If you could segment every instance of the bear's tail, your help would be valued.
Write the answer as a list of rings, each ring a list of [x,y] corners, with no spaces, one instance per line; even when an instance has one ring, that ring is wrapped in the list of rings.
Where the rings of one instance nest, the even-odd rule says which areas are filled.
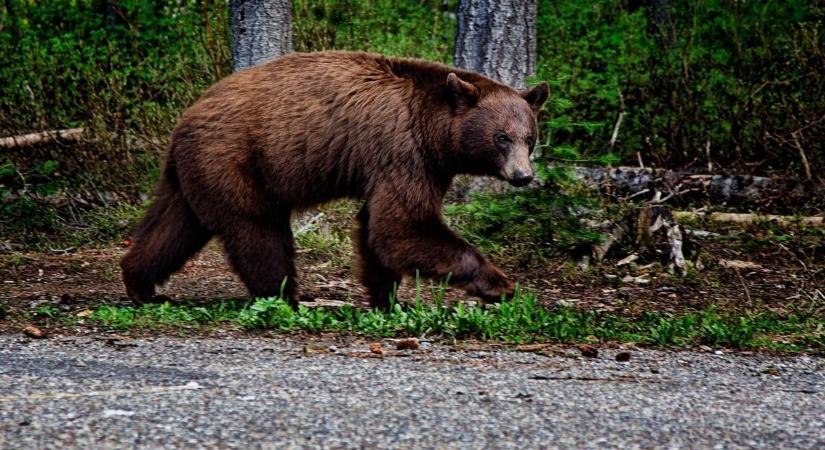
[[[153,301],[155,294],[155,286],[163,283],[210,240],[212,233],[201,224],[182,194],[175,161],[170,150],[160,182],[156,188],[154,201],[139,224],[131,234],[132,244],[128,252],[121,261],[122,274],[128,297],[137,304]]]

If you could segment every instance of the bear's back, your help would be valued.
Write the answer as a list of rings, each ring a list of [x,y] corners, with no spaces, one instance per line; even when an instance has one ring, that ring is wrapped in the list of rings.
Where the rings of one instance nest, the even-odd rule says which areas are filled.
[[[411,116],[411,104],[421,100],[415,98],[414,79],[395,75],[391,59],[378,55],[343,52],[304,53],[289,54],[277,60],[233,74],[207,90],[199,100],[183,114],[173,135],[171,155],[180,170],[184,191],[205,192],[230,199],[225,204],[242,204],[245,198],[272,196],[279,203],[294,205],[322,202],[338,196],[360,197],[369,190],[379,173],[390,164],[402,164],[413,169],[421,165],[420,156],[414,151],[420,139],[415,130],[416,119]]]
[[[263,183],[265,192],[257,192],[262,196],[275,194],[275,201],[292,205],[322,202],[338,196],[362,197],[380,177],[389,176],[389,167],[403,167],[408,174],[426,172],[427,156],[421,153],[436,142],[445,142],[450,120],[450,108],[444,93],[448,73],[454,72],[484,89],[506,88],[480,75],[425,61],[390,58],[366,53],[334,52],[294,53],[229,76],[207,90],[195,104],[184,113],[173,136],[172,156],[185,171],[192,191],[208,189],[226,193],[236,203],[251,192],[242,186],[258,190]]]
[[[251,118],[287,121],[296,116],[301,118],[314,117],[316,121],[335,117],[334,111],[345,112],[351,124],[357,123],[363,114],[370,115],[392,111],[396,112],[425,104],[433,110],[446,106],[444,96],[446,77],[452,71],[464,80],[472,82],[482,90],[511,89],[478,74],[422,60],[390,57],[362,52],[326,51],[310,53],[291,53],[270,62],[241,71],[223,79],[207,90],[185,115],[201,115],[219,119],[223,123],[237,121],[241,123]]]

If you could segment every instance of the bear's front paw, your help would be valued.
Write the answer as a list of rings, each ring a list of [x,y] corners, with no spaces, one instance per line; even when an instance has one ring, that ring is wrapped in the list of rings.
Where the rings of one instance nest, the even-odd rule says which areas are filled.
[[[505,274],[495,267],[492,267],[478,278],[474,284],[475,290],[473,294],[479,297],[486,303],[495,303],[499,302],[503,299],[508,299],[513,297],[515,289],[515,285],[513,281],[508,278]]]

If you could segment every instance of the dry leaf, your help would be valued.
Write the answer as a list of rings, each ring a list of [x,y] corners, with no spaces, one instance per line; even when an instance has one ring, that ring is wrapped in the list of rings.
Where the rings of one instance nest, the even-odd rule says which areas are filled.
[[[525,352],[540,352],[546,350],[551,345],[547,344],[523,344],[521,345],[517,345],[515,348],[516,351]]]
[[[598,349],[591,345],[586,344],[582,344],[578,346],[578,348],[583,356],[590,358],[594,358],[598,357]]]
[[[635,261],[639,258],[638,254],[634,253],[633,253],[628,256],[622,259],[616,263],[616,267],[621,266],[629,264]]]
[[[309,345],[305,345],[303,348],[303,353],[306,354],[326,353],[327,349],[324,347]]]
[[[396,341],[396,348],[399,350],[417,350],[420,346],[419,342],[417,338],[409,338],[407,339],[400,339]]]
[[[380,342],[375,342],[371,344],[370,344],[369,348],[371,353],[379,355],[383,355],[383,348]]]
[[[24,327],[23,331],[26,336],[37,339],[41,339],[46,337],[46,333],[42,330],[32,325],[27,325],[29,326]]]

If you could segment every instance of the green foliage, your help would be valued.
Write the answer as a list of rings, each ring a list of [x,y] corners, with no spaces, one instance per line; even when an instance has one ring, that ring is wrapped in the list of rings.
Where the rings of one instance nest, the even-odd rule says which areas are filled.
[[[615,165],[624,162],[636,163],[637,151],[648,164],[671,167],[700,163],[706,167],[709,144],[711,161],[717,166],[746,173],[775,171],[797,176],[801,171],[800,147],[804,150],[815,175],[825,168],[825,4],[795,0],[788,2],[673,1],[666,24],[656,24],[650,2],[564,0],[539,2],[537,79],[548,80],[553,94],[539,115],[543,142],[537,147],[536,164],[540,177],[562,188],[557,191],[531,191],[479,197],[468,207],[455,207],[450,213],[468,218],[458,222],[472,241],[493,249],[506,242],[525,240],[544,248],[574,247],[596,237],[578,222],[584,206],[595,206],[570,189],[569,174],[563,166],[572,163]],[[622,120],[615,148],[608,147],[620,113]]]
[[[226,15],[223,3],[199,9],[197,2],[146,2],[131,0],[112,2],[61,0],[38,2],[12,0],[5,3],[6,14],[1,15],[0,50],[5,59],[0,69],[0,128],[11,134],[76,126],[87,126],[108,134],[140,129],[148,135],[153,131],[166,133],[180,110],[218,77],[227,74]]]
[[[597,205],[596,201],[575,192],[555,188],[545,187],[495,194],[480,193],[474,194],[471,203],[465,204],[445,205],[446,215],[462,232],[470,241],[486,249],[496,251],[501,249],[506,244],[511,251],[516,243],[526,244],[527,248],[538,256],[557,250],[566,251],[600,239],[600,234],[591,230],[581,222],[582,217],[590,213],[590,209]],[[560,180],[567,175],[564,171],[548,175],[551,179]]]
[[[0,5],[0,53],[5,57],[0,69],[0,125],[3,136],[82,126],[88,129],[88,140],[68,146],[58,142],[11,153],[0,165],[0,234],[28,244],[46,239],[72,240],[71,236],[111,236],[110,228],[88,232],[87,227],[126,199],[134,204],[139,195],[138,186],[152,185],[151,174],[157,173],[158,157],[179,113],[214,81],[230,72],[225,3],[205,4],[196,1],[170,2],[71,0],[30,1],[10,0]]]
[[[805,148],[814,168],[825,164],[825,69],[825,4],[801,0],[781,2],[747,2],[715,0],[697,2],[673,1],[659,24],[654,19],[653,2],[606,0],[588,1],[572,0],[539,2],[538,35],[538,78],[549,79],[554,94],[563,98],[546,109],[543,124],[553,145],[569,144],[588,157],[599,158],[608,144],[620,111],[625,113],[619,134],[618,149],[623,160],[633,161],[638,150],[647,162],[670,167],[706,161],[705,146],[709,143],[713,164],[744,171],[778,171],[790,174],[800,173],[799,145]]]
[[[137,307],[128,306],[124,307],[106,305],[96,308],[89,317],[92,320],[112,329],[155,328],[162,326],[171,327],[181,327],[201,325],[211,325],[236,321],[250,304],[248,302],[234,301],[222,301],[204,305],[189,304],[181,305],[173,305],[169,303],[153,304],[148,304]]]
[[[296,51],[311,51],[332,49],[347,50],[360,50],[398,56],[417,57],[449,63],[451,58],[456,26],[454,17],[455,1],[429,0],[417,1],[365,0],[294,0],[293,5],[293,16],[294,46]]]

